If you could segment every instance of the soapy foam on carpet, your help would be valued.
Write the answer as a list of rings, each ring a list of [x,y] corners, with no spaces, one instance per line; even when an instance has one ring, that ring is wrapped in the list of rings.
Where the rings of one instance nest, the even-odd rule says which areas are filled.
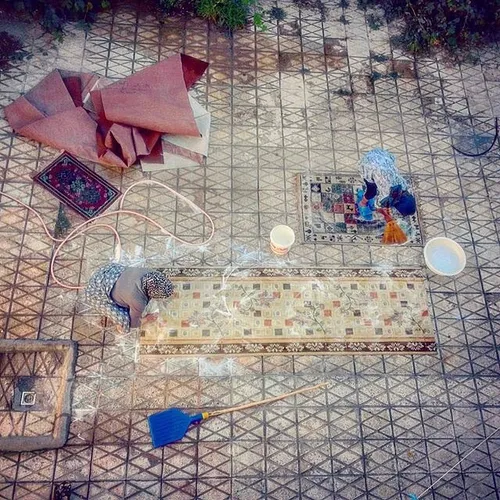
[[[210,269],[164,270],[172,279],[176,288],[174,295],[170,300],[159,303],[159,321],[144,325],[140,335],[140,355],[240,355],[263,354],[336,354],[431,353],[435,351],[435,340],[429,313],[425,280],[420,270],[410,269],[399,269],[388,272],[374,269],[257,269],[245,270],[238,276],[225,278],[222,270]]]

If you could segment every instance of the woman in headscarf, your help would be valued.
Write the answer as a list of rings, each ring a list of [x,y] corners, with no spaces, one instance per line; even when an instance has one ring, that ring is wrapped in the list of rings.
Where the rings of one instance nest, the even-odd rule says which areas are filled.
[[[364,155],[359,163],[360,173],[365,183],[365,191],[358,193],[358,206],[361,216],[366,206],[368,214],[376,208],[375,201],[378,197],[378,205],[383,208],[391,208],[396,210],[403,216],[408,216],[413,215],[416,211],[416,204],[414,195],[409,190],[408,183],[400,173],[396,166],[396,160],[393,154],[388,151],[381,148],[375,148]]]
[[[132,328],[138,328],[141,323],[142,314],[151,299],[164,299],[172,295],[174,288],[172,282],[160,272],[144,268],[128,267],[118,264],[109,264],[98,269],[91,277],[85,291],[85,299],[88,304],[118,324],[124,331],[128,331]]]

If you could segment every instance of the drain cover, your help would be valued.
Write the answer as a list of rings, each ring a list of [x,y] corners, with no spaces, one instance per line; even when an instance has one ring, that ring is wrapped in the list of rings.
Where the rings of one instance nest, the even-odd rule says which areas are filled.
[[[21,398],[20,405],[23,406],[31,406],[35,405],[36,399],[36,393],[34,392],[29,391],[27,392],[22,392],[21,394]]]

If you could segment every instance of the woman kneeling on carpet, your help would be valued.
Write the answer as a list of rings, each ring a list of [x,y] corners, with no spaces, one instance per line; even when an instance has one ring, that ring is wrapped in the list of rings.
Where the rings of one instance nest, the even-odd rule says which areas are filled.
[[[85,299],[88,304],[118,324],[125,332],[131,329],[140,327],[143,312],[151,299],[165,299],[172,295],[174,290],[172,282],[160,272],[144,268],[128,267],[118,264],[109,264],[98,269],[91,277],[85,291]]]
[[[364,180],[366,186],[364,192],[361,189],[358,193],[358,206],[360,214],[363,218],[365,211],[369,219],[371,214],[375,209],[375,200],[378,195],[379,206],[383,208],[392,208],[396,210],[403,216],[409,216],[415,214],[416,210],[416,204],[414,196],[409,192],[407,182],[399,172],[396,166],[396,160],[393,154],[381,148],[375,148],[364,155],[359,164],[360,173]]]

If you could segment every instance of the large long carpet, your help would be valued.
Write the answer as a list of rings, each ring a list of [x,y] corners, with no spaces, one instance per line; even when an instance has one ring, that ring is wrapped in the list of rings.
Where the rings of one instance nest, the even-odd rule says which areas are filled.
[[[420,270],[400,269],[389,271],[370,269],[241,269],[229,276],[224,270],[209,269],[164,270],[176,284],[175,294],[170,300],[160,303],[159,321],[143,326],[140,337],[140,354],[145,355],[228,355],[285,354],[431,353],[435,351],[435,338],[429,313],[425,280]]]

